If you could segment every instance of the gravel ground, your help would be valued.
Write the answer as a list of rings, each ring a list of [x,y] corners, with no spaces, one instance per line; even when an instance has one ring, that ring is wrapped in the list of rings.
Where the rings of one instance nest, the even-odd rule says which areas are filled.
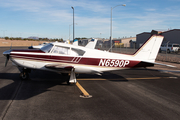
[[[165,62],[178,63],[180,64],[180,54],[170,53],[172,54],[159,53],[156,59],[156,60]]]

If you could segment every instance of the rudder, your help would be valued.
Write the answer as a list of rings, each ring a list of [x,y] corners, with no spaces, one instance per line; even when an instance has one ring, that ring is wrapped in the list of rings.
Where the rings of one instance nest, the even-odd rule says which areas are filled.
[[[138,59],[142,59],[140,60],[143,61],[154,62],[157,56],[159,49],[164,37],[159,35],[154,35],[150,37],[139,49],[135,52],[134,57]]]

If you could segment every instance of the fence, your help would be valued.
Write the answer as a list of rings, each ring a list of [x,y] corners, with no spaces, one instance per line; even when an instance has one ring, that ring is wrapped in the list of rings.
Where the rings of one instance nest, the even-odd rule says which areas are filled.
[[[179,63],[180,65],[180,51],[175,53],[171,52],[173,53],[167,53],[165,50],[164,52],[158,53],[156,60],[160,61],[169,62]],[[117,53],[130,54],[134,54],[138,49],[134,47],[135,48],[126,47],[126,45],[117,47],[113,45],[112,50],[111,48],[112,52]],[[96,49],[102,50],[105,51],[103,50],[107,51],[110,51],[110,46],[100,45],[102,46],[96,46]]]

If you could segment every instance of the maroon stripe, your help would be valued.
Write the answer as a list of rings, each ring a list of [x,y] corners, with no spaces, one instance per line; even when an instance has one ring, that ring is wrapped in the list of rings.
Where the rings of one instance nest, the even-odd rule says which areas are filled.
[[[10,52],[27,52],[40,53],[46,53],[39,49],[15,49]]]

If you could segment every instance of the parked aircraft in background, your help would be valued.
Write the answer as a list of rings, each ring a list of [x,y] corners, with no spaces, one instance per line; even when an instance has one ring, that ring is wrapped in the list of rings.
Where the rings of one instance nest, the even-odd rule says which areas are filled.
[[[91,40],[85,47],[94,49],[96,45],[97,41],[97,39],[93,39],[95,38],[91,39]],[[29,49],[39,49],[49,43],[46,42],[44,43],[43,43],[39,45],[35,46],[31,46],[27,48]],[[78,46],[78,41],[76,38],[72,44]],[[70,41],[68,40],[64,43],[69,44],[70,44]]]
[[[29,49],[39,49],[49,43],[45,42],[36,46],[31,46],[27,48]]]
[[[20,71],[20,75],[22,79],[28,79],[28,74],[31,70],[36,69],[51,71],[57,72],[60,73],[69,73],[70,75],[70,79],[66,82],[75,83],[76,83],[76,78],[75,74],[77,73],[96,74],[101,74],[105,71],[120,70],[135,68],[140,67],[145,67],[154,66],[154,64],[158,64],[160,63],[155,63],[155,60],[159,50],[161,44],[164,37],[159,35],[153,35],[143,44],[141,48],[138,49],[135,53],[131,55],[127,54],[121,54],[104,51],[99,50],[95,49],[90,44],[85,47],[68,44],[56,42],[48,44],[39,49],[35,50],[31,49],[9,50],[5,51],[3,54],[7,59],[5,65],[6,66],[9,59],[10,59],[15,66],[17,66]]]

